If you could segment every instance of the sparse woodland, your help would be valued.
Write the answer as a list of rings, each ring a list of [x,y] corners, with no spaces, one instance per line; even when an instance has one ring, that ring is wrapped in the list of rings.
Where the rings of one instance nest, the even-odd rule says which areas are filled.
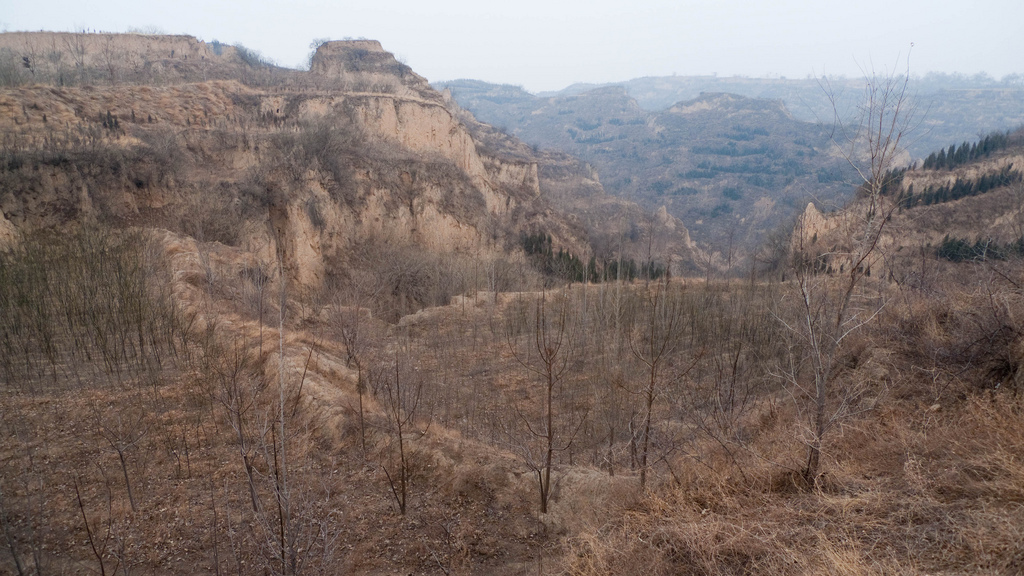
[[[137,109],[135,123],[102,119],[45,133],[8,127],[0,156],[0,205],[16,234],[0,255],[0,572],[14,574],[698,574],[1016,574],[1024,570],[1024,446],[1021,363],[1024,358],[1024,259],[1011,250],[944,257],[943,238],[987,238],[1006,246],[1024,234],[1024,195],[1017,178],[979,194],[929,205],[904,202],[908,186],[989,177],[1021,155],[1019,131],[990,156],[957,167],[901,171],[901,194],[888,188],[909,116],[898,74],[868,87],[868,132],[837,129],[836,144],[867,145],[867,156],[842,147],[864,181],[848,207],[829,216],[808,211],[745,267],[680,275],[655,245],[655,219],[637,223],[632,252],[601,260],[575,246],[581,224],[515,191],[522,210],[500,220],[469,173],[445,159],[372,137],[346,115],[316,125],[254,114],[250,88],[238,88],[233,117],[192,129],[192,116],[154,128]],[[389,200],[376,216],[423,212],[434,186],[446,214],[477,231],[489,250],[447,249],[385,234],[354,235],[331,252],[332,218]],[[299,258],[309,237],[318,239],[322,261]],[[206,94],[233,88],[199,83],[173,89]],[[317,282],[305,282],[309,262],[323,267]],[[641,261],[641,274],[625,274],[627,257]],[[11,88],[0,100],[15,102],[24,88]]]

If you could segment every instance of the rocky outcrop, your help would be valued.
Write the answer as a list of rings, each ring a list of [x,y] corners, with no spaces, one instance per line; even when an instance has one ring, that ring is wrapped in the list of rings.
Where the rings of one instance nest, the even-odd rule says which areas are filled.
[[[380,94],[394,94],[402,96],[416,96],[440,101],[441,95],[431,89],[425,78],[414,73],[410,67],[398,61],[393,54],[384,50],[378,41],[370,40],[356,40],[354,41],[333,41],[321,43],[312,57],[310,71],[314,75],[334,81],[339,88],[348,92],[360,92]]]
[[[791,241],[794,249],[805,250],[816,244],[819,238],[823,238],[828,234],[839,227],[840,221],[839,217],[826,218],[811,201],[798,218]]]

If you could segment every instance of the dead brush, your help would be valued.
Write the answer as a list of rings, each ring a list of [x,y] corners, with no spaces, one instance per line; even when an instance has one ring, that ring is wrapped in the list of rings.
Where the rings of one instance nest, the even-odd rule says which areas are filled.
[[[956,573],[1017,573],[1009,568],[1021,554],[1020,533],[1022,510],[1017,503],[1024,499],[1020,486],[1024,471],[1015,456],[1024,446],[1019,428],[1020,403],[1006,396],[969,396],[965,402],[934,411],[905,404],[892,406],[859,423],[856,430],[842,437],[836,449],[842,457],[829,468],[834,483],[844,487],[843,491],[823,491],[785,505],[800,514],[794,525],[813,526],[822,541],[806,550],[818,572],[859,574],[952,571]]]
[[[963,269],[951,271],[944,285],[928,292],[906,291],[887,312],[876,333],[880,344],[892,351],[896,368],[909,377],[895,393],[905,400],[947,403],[963,399],[965,394],[980,389],[1007,389],[1014,393],[1020,388],[1021,366],[1024,359],[1024,288],[1014,280],[1019,274],[1019,262],[1002,265],[962,264]],[[974,275],[965,274],[969,268]]]
[[[549,517],[551,522],[570,533],[580,533],[590,530],[597,530],[606,523],[608,518],[616,518],[639,505],[640,497],[637,490],[636,477],[626,476],[610,477],[600,471],[592,470],[571,470],[560,478],[554,492]]]
[[[1024,433],[1020,425],[1024,404],[1018,397],[987,395],[971,397],[957,413],[954,425],[939,427],[931,433],[937,445],[932,453],[933,458],[946,460],[942,469],[933,472],[935,496],[945,499],[982,499],[989,498],[1008,503],[1024,501],[1024,464],[1019,457],[1024,451]]]
[[[756,573],[795,574],[793,561],[784,545],[777,541],[776,530],[765,524],[739,523],[730,518],[699,510],[672,500],[652,497],[638,510],[626,513],[615,525],[583,533],[569,540],[565,573],[575,575],[634,573],[639,574],[684,574],[723,575]]]
[[[818,546],[819,553],[817,565],[809,567],[804,573],[826,573],[839,576],[867,576],[916,573],[913,564],[895,557],[877,558],[873,557],[871,548],[857,542],[855,538],[841,534],[832,537],[821,535]]]

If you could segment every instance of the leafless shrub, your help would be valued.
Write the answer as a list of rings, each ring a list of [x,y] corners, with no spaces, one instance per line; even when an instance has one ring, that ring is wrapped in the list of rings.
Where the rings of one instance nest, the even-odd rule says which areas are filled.
[[[916,397],[928,402],[947,401],[978,390],[1007,391],[1014,395],[1020,391],[1024,356],[1024,329],[1018,320],[1023,293],[1017,279],[1021,262],[939,263],[942,283],[932,286],[903,286],[897,303],[883,316],[881,335],[904,365],[903,369],[917,375],[911,382],[919,382],[919,377],[930,382],[930,386],[913,385],[902,387],[899,393],[908,399]]]
[[[564,452],[571,447],[586,419],[587,407],[578,401],[571,381],[578,376],[574,372],[580,352],[580,325],[577,308],[567,294],[543,294],[523,310],[519,320],[510,319],[506,331],[506,342],[515,359],[527,371],[529,380],[537,379],[536,386],[528,386],[534,390],[509,390],[506,402],[512,412],[503,423],[509,445],[536,477],[541,514],[547,513],[554,487],[552,479],[556,453]],[[538,405],[526,402],[532,395],[538,397]]]
[[[299,124],[294,131],[283,131],[274,134],[271,139],[273,146],[281,157],[277,162],[279,169],[289,174],[294,181],[301,181],[308,169],[318,169],[331,176],[329,191],[333,199],[341,204],[353,207],[359,206],[358,189],[355,182],[353,169],[359,148],[362,144],[362,137],[351,121],[341,115],[333,115],[315,122]]]
[[[109,406],[103,411],[97,411],[94,418],[97,434],[112,452],[117,455],[124,480],[129,501],[133,512],[138,512],[138,507],[132,487],[129,471],[129,461],[133,456],[138,445],[150,430],[146,412],[141,406],[137,399],[126,398],[117,406]]]
[[[183,184],[189,180],[188,170],[192,165],[192,159],[182,138],[175,129],[167,126],[159,126],[154,128],[136,131],[143,144],[136,149],[136,156],[133,168],[137,173],[134,184],[138,186],[148,186]]]
[[[23,66],[23,62],[13,51],[6,49],[0,49],[0,86],[7,87],[13,87],[21,85],[28,81],[27,69]]]
[[[539,285],[538,274],[523,261],[512,257],[490,256],[483,257],[468,253],[454,252],[437,252],[418,245],[393,242],[381,237],[371,237],[355,246],[344,269],[338,266],[337,270],[345,272],[333,281],[342,292],[350,295],[353,304],[371,309],[374,317],[390,322],[429,306],[443,306],[449,304],[454,296],[473,293],[478,290],[520,290]]]
[[[402,364],[400,355],[396,352],[393,362],[382,370],[369,372],[368,376],[370,387],[377,392],[384,409],[384,427],[387,433],[387,439],[381,449],[381,466],[401,515],[407,513],[409,492],[414,478],[417,474],[417,462],[420,458],[415,457],[410,441],[425,436],[432,420],[432,415],[427,411],[424,399],[425,383],[421,375]]]
[[[5,312],[0,315],[4,382],[11,387],[31,390],[48,383],[60,387],[131,382],[149,384],[153,371],[170,364],[187,335],[183,331],[184,324],[167,290],[147,261],[146,237],[138,232],[117,234],[85,227],[58,237],[43,235],[20,244],[13,252],[0,255],[0,291]]]
[[[684,378],[696,363],[696,359],[688,362],[678,351],[683,346],[687,319],[695,317],[694,308],[687,309],[689,304],[677,290],[673,290],[667,279],[656,284],[652,292],[644,295],[639,303],[638,313],[634,318],[634,323],[629,329],[629,348],[646,373],[638,394],[641,400],[641,410],[639,428],[634,436],[638,437],[638,463],[640,471],[640,489],[645,489],[649,464],[649,455],[652,448],[652,425],[654,417],[655,402],[663,393],[662,388],[671,364],[676,364],[674,378]],[[703,354],[702,350],[695,353],[695,359]]]

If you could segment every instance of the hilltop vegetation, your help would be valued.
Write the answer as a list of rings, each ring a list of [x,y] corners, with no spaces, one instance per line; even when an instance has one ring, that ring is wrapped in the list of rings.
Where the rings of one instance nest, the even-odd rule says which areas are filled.
[[[992,134],[977,141],[955,145],[929,156],[929,168],[919,167],[895,169],[885,174],[879,190],[894,211],[890,216],[891,226],[881,241],[884,249],[876,264],[881,272],[895,279],[920,273],[918,260],[925,255],[955,261],[1013,260],[1024,229],[1021,218],[1021,197],[1024,187],[1019,167],[1024,159],[1024,129],[1011,132]],[[817,247],[810,251],[828,250],[843,243],[842,237],[847,225],[843,218],[811,219],[816,221],[809,233]],[[821,262],[828,269],[828,255]],[[935,159],[944,157],[948,160],[941,163]],[[950,162],[948,153],[952,153],[954,160]],[[851,204],[856,208],[859,199]]]

